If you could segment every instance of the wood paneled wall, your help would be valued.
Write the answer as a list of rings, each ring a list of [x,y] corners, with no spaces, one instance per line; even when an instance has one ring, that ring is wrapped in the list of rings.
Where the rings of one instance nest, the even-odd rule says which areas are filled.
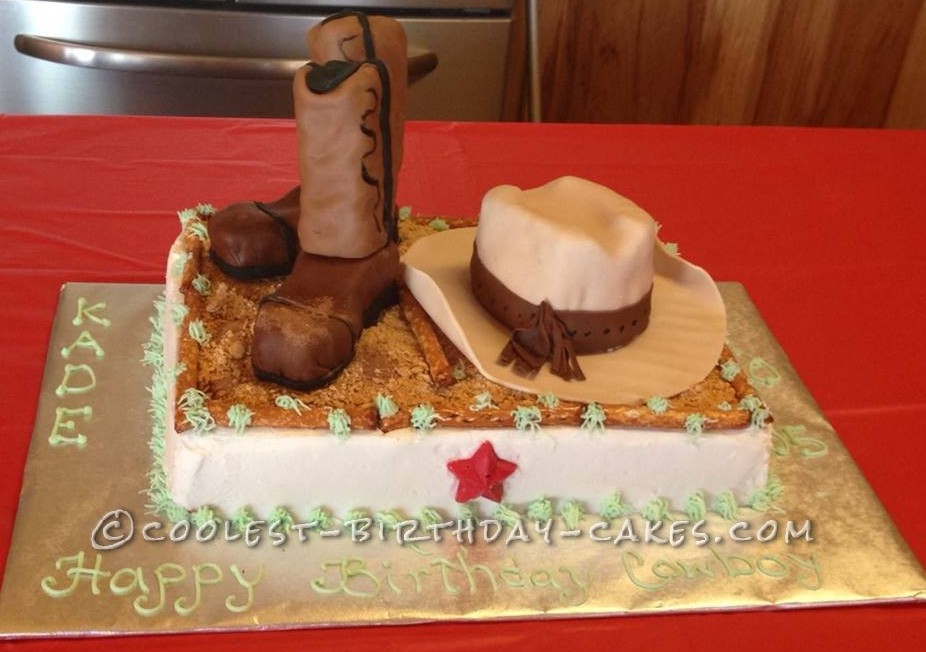
[[[709,124],[765,124],[926,128],[926,0],[539,0],[543,115],[544,121]],[[513,34],[513,80],[506,115],[510,119],[526,117],[524,62],[524,34]],[[516,3],[516,19],[523,19],[523,2]]]

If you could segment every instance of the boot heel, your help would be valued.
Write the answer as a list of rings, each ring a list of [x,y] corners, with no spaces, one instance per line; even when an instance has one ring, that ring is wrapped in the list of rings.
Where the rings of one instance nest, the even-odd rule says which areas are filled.
[[[382,312],[398,302],[398,288],[394,281],[384,289],[368,306],[363,314],[364,327],[370,327],[378,321]]]

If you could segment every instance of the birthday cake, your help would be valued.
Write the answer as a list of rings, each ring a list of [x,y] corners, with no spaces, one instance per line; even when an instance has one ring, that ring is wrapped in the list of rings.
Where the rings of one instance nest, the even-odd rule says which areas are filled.
[[[296,74],[294,93],[301,185],[272,203],[244,202],[217,211],[206,205],[180,212],[183,228],[168,256],[166,294],[156,323],[157,368],[152,386],[158,425],[151,497],[156,508],[175,520],[197,512],[230,520],[290,517],[344,520],[358,514],[432,521],[476,515],[544,520],[560,515],[570,523],[591,512],[610,517],[639,513],[655,519],[674,511],[700,517],[712,510],[725,515],[767,502],[770,417],[727,346],[724,305],[710,276],[659,242],[655,221],[633,202],[598,184],[568,176],[530,190],[502,185],[486,193],[479,219],[421,218],[395,209],[395,185],[401,163],[405,76],[405,35],[393,20],[348,13],[335,16],[309,31],[311,62]]]

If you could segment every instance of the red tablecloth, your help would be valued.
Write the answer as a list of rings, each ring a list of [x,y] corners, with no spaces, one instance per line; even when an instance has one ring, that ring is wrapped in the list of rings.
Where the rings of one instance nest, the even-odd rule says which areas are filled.
[[[634,199],[663,223],[663,239],[679,242],[682,254],[710,270],[716,279],[742,281],[804,381],[920,559],[926,561],[926,507],[923,502],[926,449],[926,361],[923,332],[926,300],[926,132],[758,128],[410,123],[407,130],[398,202],[424,214],[476,214],[483,191],[501,182],[530,187],[569,173],[603,183]],[[162,282],[165,254],[178,229],[176,210],[198,203],[273,198],[296,182],[294,127],[289,121],[205,119],[0,116],[0,389],[3,411],[0,421],[0,560],[6,557],[39,390],[48,335],[60,285],[67,281]],[[133,650],[261,643],[280,650],[335,646],[457,650],[544,645],[555,639],[575,649],[720,647],[724,649],[835,648],[868,649],[889,640],[892,649],[921,649],[926,636],[926,607],[891,606],[504,623],[441,624],[403,627],[116,639],[106,645]],[[62,641],[60,646],[96,650],[99,640]],[[6,643],[3,648],[32,649],[37,643]]]

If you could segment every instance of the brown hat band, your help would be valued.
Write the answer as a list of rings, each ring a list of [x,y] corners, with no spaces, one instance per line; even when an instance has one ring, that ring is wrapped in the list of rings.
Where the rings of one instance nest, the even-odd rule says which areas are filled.
[[[470,266],[472,292],[477,300],[494,318],[513,331],[512,337],[499,359],[502,364],[515,363],[516,370],[527,375],[535,374],[546,360],[551,360],[551,372],[568,380],[584,378],[575,356],[579,355],[605,352],[625,345],[645,330],[649,322],[652,288],[636,303],[611,311],[583,311],[555,310],[545,301],[538,306],[520,297],[509,289],[484,266],[474,245]]]

